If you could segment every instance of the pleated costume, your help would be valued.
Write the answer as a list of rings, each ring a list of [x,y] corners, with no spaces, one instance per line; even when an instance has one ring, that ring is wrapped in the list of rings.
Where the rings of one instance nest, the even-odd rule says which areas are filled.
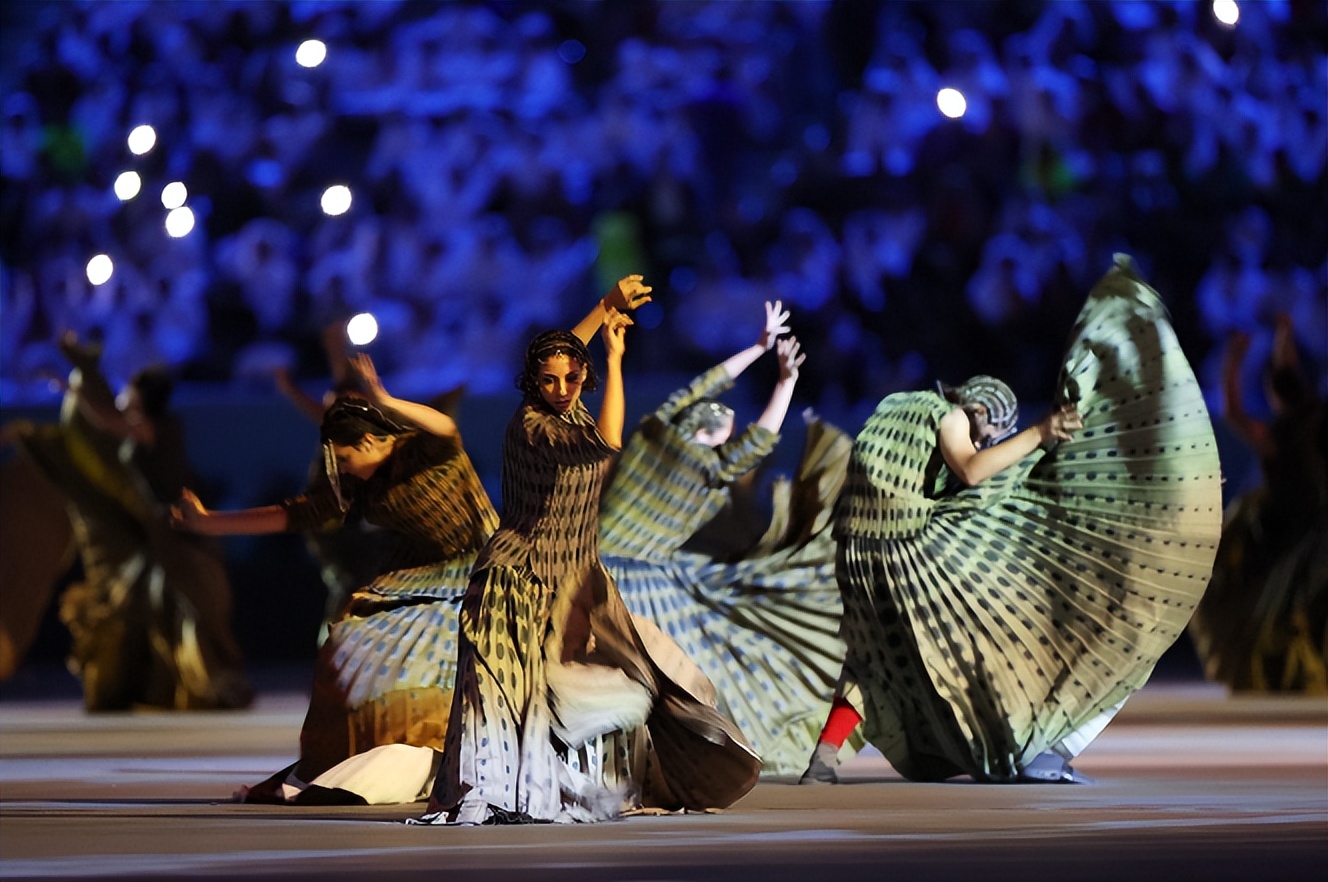
[[[759,774],[759,761],[734,726],[713,708],[713,690],[698,669],[647,623],[634,623],[598,553],[598,505],[605,473],[614,454],[581,402],[566,414],[555,413],[539,400],[526,399],[508,424],[503,448],[503,513],[500,526],[479,556],[463,607],[457,692],[443,762],[430,803],[429,822],[598,821],[642,805],[669,809],[725,807],[750,789]]]
[[[364,520],[395,533],[394,553],[385,572],[352,595],[342,616],[331,623],[316,662],[311,702],[300,734],[300,761],[247,792],[247,801],[285,801],[280,786],[290,772],[301,782],[323,787],[318,777],[344,760],[389,744],[441,750],[445,740],[456,672],[460,606],[477,553],[497,525],[498,517],[458,436],[440,437],[420,430],[399,434],[390,457],[365,481],[343,480],[346,508],[327,484],[320,483],[310,492],[283,502],[291,532],[309,532],[356,511]],[[295,801],[337,801],[328,793],[298,795]]]
[[[834,576],[834,547],[828,517],[847,459],[848,439],[820,422],[811,424],[798,481],[776,483],[774,513],[767,534],[751,546],[719,549],[710,541],[704,554],[684,546],[716,517],[746,519],[734,511],[733,484],[752,474],[778,442],[778,435],[754,423],[717,448],[698,443],[674,423],[675,417],[697,401],[719,395],[734,384],[723,366],[717,366],[672,395],[659,409],[643,418],[624,448],[600,507],[601,554],[630,612],[655,622],[714,683],[719,710],[735,722],[763,760],[762,774],[790,774],[799,770],[824,718],[843,660],[843,644],[838,635],[841,604]],[[839,477],[828,495],[801,491],[828,473]]]
[[[330,625],[342,617],[354,592],[382,574],[394,558],[398,534],[365,521],[358,513],[348,512],[346,517],[332,520],[304,534],[305,545],[318,568],[327,596],[317,641],[320,646],[326,639]],[[325,457],[321,448],[315,461],[311,463],[305,493],[324,493],[327,482]]]
[[[1085,426],[1072,440],[1035,453],[977,487],[965,488],[951,477],[936,445],[939,422],[953,406],[932,392],[902,393],[884,398],[857,438],[836,520],[846,643],[845,686],[860,687],[866,737],[910,780],[935,780],[966,774],[985,781],[1010,781],[1043,751],[1072,759],[1097,735],[1184,629],[1209,580],[1220,527],[1220,473],[1212,429],[1200,390],[1156,293],[1139,279],[1127,257],[1118,256],[1114,268],[1094,287],[1071,335],[1055,404],[1075,402]]]
[[[1228,506],[1212,581],[1190,624],[1189,632],[1208,678],[1238,692],[1280,691],[1319,694],[1328,692],[1328,498],[1328,410],[1309,385],[1307,399],[1275,416],[1270,425],[1272,455],[1261,457],[1262,485],[1239,496]]]
[[[87,396],[104,408],[115,408],[115,397],[99,367],[96,349],[64,346],[74,368],[58,425],[24,427],[16,439],[20,449],[65,499],[84,578],[68,586],[60,598],[59,615],[72,637],[68,666],[82,681],[85,707],[92,711],[117,711],[143,707],[182,710],[238,708],[249,705],[253,693],[243,670],[243,655],[231,632],[231,590],[217,542],[172,530],[165,506],[178,492],[186,469],[182,435],[168,417],[157,420],[157,442],[151,450],[92,425],[78,408],[77,395]]]

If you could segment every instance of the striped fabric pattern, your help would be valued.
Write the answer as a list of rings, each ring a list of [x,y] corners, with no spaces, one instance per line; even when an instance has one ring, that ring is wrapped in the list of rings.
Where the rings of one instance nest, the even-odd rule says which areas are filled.
[[[433,557],[427,565],[389,570],[353,594],[341,618],[331,623],[316,665],[311,701],[301,733],[301,759],[294,774],[307,782],[346,758],[382,745],[399,744],[442,749],[453,698],[461,603],[476,556],[498,517],[458,439],[413,433],[403,436],[392,457],[370,480],[357,486],[354,498],[367,520],[400,535],[409,551],[397,560]],[[316,521],[326,509],[324,498],[312,494],[287,502],[288,510]]]
[[[686,799],[733,801],[754,784],[759,764],[731,725],[673,684],[651,658],[598,555],[598,505],[604,477],[613,453],[582,404],[566,415],[554,414],[537,402],[526,401],[509,422],[503,457],[504,514],[500,527],[480,555],[463,606],[456,705],[431,805],[443,822],[480,823],[493,818],[590,821],[610,818],[649,794],[634,787],[630,771],[661,763],[668,793]],[[709,768],[706,777],[688,780],[697,771],[675,760],[693,754],[688,745],[707,746],[735,762]]]

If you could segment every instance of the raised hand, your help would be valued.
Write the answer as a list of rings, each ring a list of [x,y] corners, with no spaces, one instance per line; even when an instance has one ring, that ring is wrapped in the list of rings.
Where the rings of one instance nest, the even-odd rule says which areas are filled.
[[[602,300],[606,310],[627,313],[653,300],[650,295],[654,288],[644,284],[642,275],[637,274],[627,276],[619,280],[613,289],[608,292]]]
[[[791,329],[787,323],[790,317],[790,312],[782,308],[782,301],[773,301],[773,305],[769,300],[765,302],[766,321],[757,345],[767,351],[774,347],[782,334],[788,333]]]
[[[796,337],[780,338],[776,344],[776,350],[779,366],[779,377],[781,381],[797,379],[801,364],[805,361],[806,355],[801,352],[800,344]]]
[[[614,309],[610,309],[606,313],[601,329],[601,335],[607,354],[611,357],[621,357],[625,350],[625,332],[627,327],[633,323],[630,317]]]
[[[366,353],[358,353],[348,358],[351,371],[359,378],[370,400],[376,403],[384,402],[389,397],[377,372],[371,357]]]

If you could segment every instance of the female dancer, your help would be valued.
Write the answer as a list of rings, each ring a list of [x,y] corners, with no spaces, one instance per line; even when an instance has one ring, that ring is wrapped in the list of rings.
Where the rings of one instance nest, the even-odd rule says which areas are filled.
[[[650,300],[640,276],[627,276],[571,333],[550,330],[530,343],[518,385],[524,397],[508,426],[503,452],[503,516],[500,526],[478,558],[463,608],[463,631],[453,718],[428,813],[416,823],[465,824],[600,820],[637,806],[702,808],[730,805],[756,782],[760,763],[733,726],[694,694],[709,686],[697,669],[646,624],[635,626],[598,554],[598,505],[604,474],[621,441],[624,412],[621,367],[628,310]],[[592,418],[580,396],[599,382],[585,344],[598,326],[605,346],[607,367],[599,419]]]
[[[332,624],[317,661],[310,705],[302,728],[300,760],[267,780],[238,794],[242,802],[409,802],[426,792],[448,725],[455,668],[459,604],[476,554],[497,525],[497,516],[463,447],[455,421],[430,407],[389,396],[366,354],[352,360],[369,398],[341,397],[327,409],[321,424],[328,482],[320,489],[272,506],[228,512],[207,512],[193,493],[185,491],[174,513],[179,527],[211,535],[302,531],[344,518],[353,505],[368,522],[396,531],[402,539],[388,571],[354,593],[343,616]],[[419,750],[379,749],[405,745]]]
[[[836,521],[847,652],[840,692],[803,781],[833,781],[835,742],[862,721],[866,736],[904,777],[934,781],[961,774],[991,782],[1083,780],[1068,764],[1103,728],[1183,630],[1208,582],[1221,524],[1220,475],[1214,439],[1201,391],[1169,325],[1163,305],[1123,255],[1087,298],[1064,361],[1057,408],[1046,420],[997,444],[1016,427],[1017,405],[1006,385],[981,377],[945,394],[903,392],[884,399],[857,438]]]
[[[625,447],[600,507],[600,542],[604,559],[630,611],[655,623],[677,641],[715,684],[719,709],[735,721],[763,760],[763,773],[795,774],[803,768],[806,745],[820,729],[843,659],[843,644],[836,634],[842,607],[833,574],[833,540],[823,518],[819,560],[813,560],[810,536],[801,536],[795,549],[761,551],[732,563],[685,550],[683,546],[732,501],[731,485],[753,472],[775,447],[804,357],[795,338],[781,339],[790,313],[767,301],[765,323],[758,341],[695,379],[642,420]],[[732,387],[737,377],[767,351],[777,350],[780,373],[769,402],[757,421],[734,438],[734,412],[712,398]],[[837,456],[841,475],[847,446],[813,444],[810,449]],[[772,520],[783,523],[792,514],[786,502]],[[819,438],[833,431],[814,423],[808,434]]]
[[[100,368],[100,346],[83,344],[70,332],[59,342],[72,367],[59,426],[10,425],[5,432],[68,501],[67,511],[83,568],[84,580],[69,586],[60,598],[60,615],[73,637],[69,666],[82,680],[86,709],[116,711],[142,707],[186,710],[246,707],[253,695],[243,671],[241,652],[231,633],[231,587],[216,545],[171,531],[165,507],[182,485],[188,468],[181,425],[168,406],[173,382],[161,367],[139,371],[116,397]]]
[[[1229,426],[1257,455],[1263,479],[1262,485],[1239,496],[1228,508],[1212,581],[1190,624],[1190,633],[1208,678],[1235,691],[1280,691],[1322,694],[1328,691],[1328,409],[1301,364],[1289,316],[1278,317],[1271,356],[1265,371],[1265,389],[1272,416],[1266,423],[1244,411],[1239,368],[1250,343],[1246,334],[1232,335],[1224,368],[1224,417]]]

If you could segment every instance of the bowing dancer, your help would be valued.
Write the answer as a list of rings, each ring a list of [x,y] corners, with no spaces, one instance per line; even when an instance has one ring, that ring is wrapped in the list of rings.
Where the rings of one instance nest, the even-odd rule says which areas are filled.
[[[764,774],[797,774],[805,766],[806,748],[820,730],[843,662],[844,646],[837,633],[842,608],[833,569],[834,547],[828,526],[834,495],[815,494],[816,506],[794,505],[797,496],[777,490],[773,522],[797,541],[776,550],[768,540],[715,561],[713,541],[705,554],[686,548],[687,543],[718,516],[727,521],[736,517],[732,486],[754,472],[776,446],[804,358],[796,338],[787,337],[789,314],[779,302],[766,302],[764,325],[757,341],[694,379],[641,421],[626,444],[600,506],[600,539],[602,556],[632,614],[651,620],[673,638],[715,685],[718,709],[732,719],[762,758]],[[778,377],[766,407],[757,420],[735,435],[735,411],[716,400],[746,369],[771,350],[778,359]],[[849,442],[831,428],[812,421],[802,472],[818,475],[837,471],[841,480]],[[819,517],[820,527],[799,535],[789,527],[791,519],[802,525]]]
[[[858,725],[901,775],[926,782],[964,775],[986,782],[1082,781],[1069,763],[1096,737],[1186,627],[1211,573],[1221,522],[1220,472],[1213,432],[1203,397],[1156,292],[1141,280],[1127,256],[1117,255],[1115,265],[1092,290],[1071,336],[1052,414],[1035,426],[1016,433],[1017,402],[1005,383],[978,376],[955,390],[891,394],[882,401],[857,438],[836,519],[847,650],[840,691],[802,781],[834,782],[836,743]]]
[[[452,724],[427,814],[411,824],[483,824],[604,820],[638,808],[702,809],[728,806],[754,785],[761,765],[734,726],[709,705],[713,688],[680,651],[646,622],[634,623],[598,553],[598,508],[605,473],[621,444],[624,410],[621,364],[629,310],[649,301],[650,288],[636,275],[622,279],[572,332],[548,331],[531,341],[517,384],[524,396],[508,425],[502,457],[503,516],[500,525],[478,558],[462,612],[463,632]],[[607,353],[599,419],[588,412],[581,393],[595,390],[601,381],[585,345],[598,328]]]
[[[360,354],[352,362],[368,397],[341,396],[328,407],[320,423],[327,480],[304,494],[275,505],[228,512],[209,511],[187,490],[174,511],[179,528],[211,535],[308,531],[342,519],[354,509],[367,521],[394,531],[400,539],[386,571],[353,594],[340,618],[332,623],[317,659],[310,705],[301,731],[299,761],[257,785],[236,793],[240,802],[397,803],[414,801],[429,791],[448,726],[457,651],[459,607],[476,554],[497,525],[497,515],[463,446],[453,418],[424,405],[397,398],[387,393],[369,356]]]

